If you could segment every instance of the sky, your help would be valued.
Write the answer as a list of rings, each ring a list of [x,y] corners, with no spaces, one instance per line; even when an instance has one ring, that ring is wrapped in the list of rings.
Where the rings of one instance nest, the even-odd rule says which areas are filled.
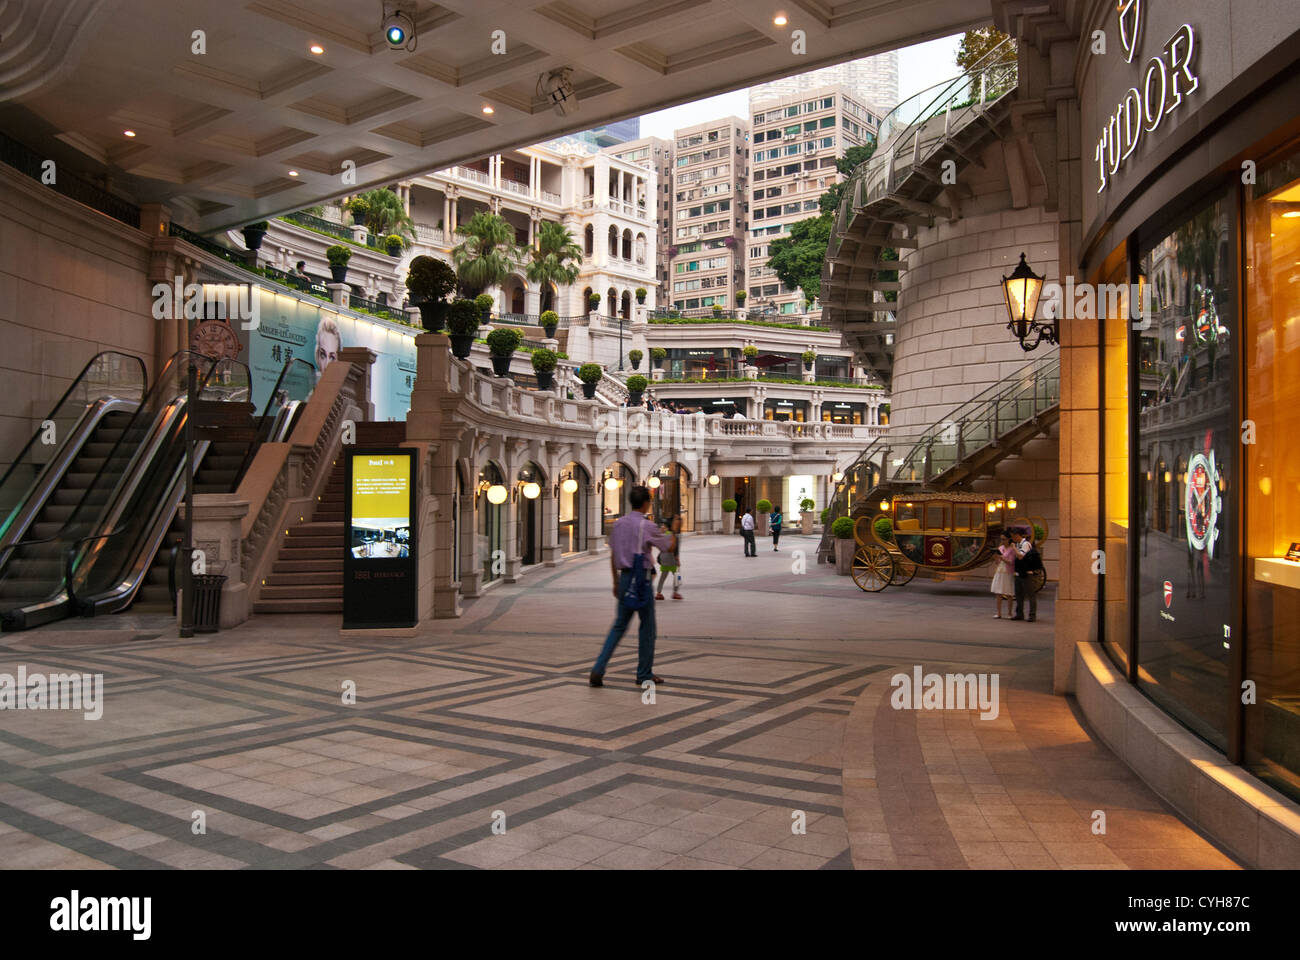
[[[934,84],[956,76],[959,72],[955,60],[961,34],[899,49],[899,87],[900,101]],[[748,94],[747,88],[642,116],[640,123],[640,136],[671,139],[674,130],[730,115],[748,118]],[[950,65],[950,71],[944,74],[935,67],[940,63]]]

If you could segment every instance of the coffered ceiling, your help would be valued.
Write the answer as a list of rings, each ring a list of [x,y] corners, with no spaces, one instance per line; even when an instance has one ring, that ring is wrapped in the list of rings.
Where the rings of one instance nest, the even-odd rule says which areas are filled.
[[[108,175],[115,190],[141,202],[168,201],[193,228],[208,231],[233,226],[468,159],[791,74],[957,32],[990,17],[990,0],[558,0],[407,0],[419,27],[416,50],[393,52],[382,37],[382,0],[0,0],[0,128],[37,150],[71,152],[86,172]],[[577,112],[561,118],[535,92],[540,74],[567,65],[580,102]],[[791,52],[791,30],[806,31],[806,54]],[[505,32],[505,53],[492,53],[493,32]],[[342,180],[345,160],[355,164],[356,184]],[[196,54],[194,32],[202,30],[206,47]],[[777,12],[789,17],[786,27],[773,24]]]

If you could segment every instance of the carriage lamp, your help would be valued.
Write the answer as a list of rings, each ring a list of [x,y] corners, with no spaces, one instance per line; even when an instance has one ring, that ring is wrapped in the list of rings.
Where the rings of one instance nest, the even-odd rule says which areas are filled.
[[[1007,502],[1007,507],[1012,510],[1016,509],[1019,503],[1014,499],[1009,499]]]
[[[838,484],[843,478],[843,472],[836,471],[832,476],[832,482]]]
[[[500,484],[494,484],[489,486],[486,493],[488,501],[492,504],[499,505],[505,502],[508,496],[505,486]]]
[[[528,482],[523,484],[521,492],[525,498],[532,500],[537,498],[540,494],[540,487],[538,483],[534,482]]]
[[[1058,344],[1056,320],[1039,324],[1035,319],[1040,294],[1042,290],[1044,277],[1034,273],[1028,265],[1022,251],[1018,265],[1009,277],[1003,275],[1002,282],[1009,318],[1008,329],[1012,331],[1024,351],[1032,351],[1044,340],[1051,344]],[[1032,343],[1028,342],[1031,336],[1035,337]]]
[[[880,502],[880,508],[882,512],[888,512],[890,509],[890,501],[882,499]]]
[[[987,505],[987,513],[992,514],[996,512],[997,508],[996,504],[993,502],[989,502]]]

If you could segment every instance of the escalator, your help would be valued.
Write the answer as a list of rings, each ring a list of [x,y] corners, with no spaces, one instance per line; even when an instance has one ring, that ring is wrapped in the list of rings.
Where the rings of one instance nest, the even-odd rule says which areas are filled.
[[[185,417],[187,372],[193,364],[201,390],[207,391],[207,379],[224,364],[184,351],[173,356],[128,417],[103,417],[53,490],[23,535],[0,550],[0,626],[7,630],[28,628],[66,616],[72,609],[65,576],[71,556],[82,561],[105,533],[117,532],[119,523],[148,527],[144,510],[155,511],[165,491],[150,483],[169,468],[176,468],[183,445],[178,442]]]

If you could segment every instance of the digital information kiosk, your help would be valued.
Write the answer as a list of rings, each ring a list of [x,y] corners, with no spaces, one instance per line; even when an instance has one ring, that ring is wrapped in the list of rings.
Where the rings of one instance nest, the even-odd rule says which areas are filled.
[[[406,628],[417,624],[417,591],[416,468],[415,452],[410,449],[344,449],[348,458],[346,498],[343,603],[343,629]]]

